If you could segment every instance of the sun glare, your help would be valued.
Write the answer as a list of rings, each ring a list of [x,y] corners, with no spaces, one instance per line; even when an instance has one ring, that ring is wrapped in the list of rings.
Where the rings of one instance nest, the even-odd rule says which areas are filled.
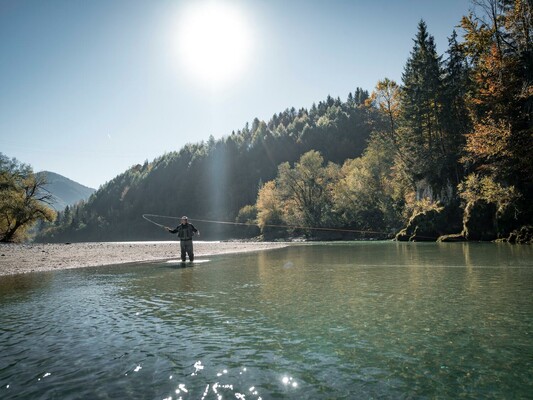
[[[250,30],[246,23],[244,15],[241,10],[230,4],[218,1],[210,1],[208,2],[196,2],[183,11],[178,29],[178,48],[180,61],[189,73],[202,83],[212,86],[218,86],[229,83],[237,79],[244,73],[249,62],[251,46]]]

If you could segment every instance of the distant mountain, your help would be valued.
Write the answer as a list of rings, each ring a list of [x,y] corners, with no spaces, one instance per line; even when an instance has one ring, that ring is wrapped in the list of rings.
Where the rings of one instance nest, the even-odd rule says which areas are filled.
[[[80,184],[70,179],[56,173],[48,171],[42,171],[35,174],[40,176],[44,175],[47,182],[46,188],[53,196],[53,200],[51,205],[55,210],[60,211],[66,208],[66,206],[71,206],[82,200],[87,200],[96,190]]]

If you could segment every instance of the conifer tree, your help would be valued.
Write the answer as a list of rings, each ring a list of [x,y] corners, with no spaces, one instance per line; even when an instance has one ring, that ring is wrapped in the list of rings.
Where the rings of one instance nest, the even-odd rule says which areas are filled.
[[[459,162],[461,156],[464,148],[466,135],[470,130],[472,125],[466,101],[468,92],[471,88],[470,71],[468,65],[466,56],[457,40],[457,34],[454,30],[449,40],[449,46],[444,66],[442,106],[442,129],[445,136],[445,150],[446,164],[449,170],[448,176],[453,183],[454,188],[463,178],[463,169]]]
[[[444,133],[442,127],[441,114],[442,96],[443,90],[441,60],[437,53],[434,38],[428,33],[425,21],[420,21],[412,52],[406,64],[402,78],[403,82],[401,101],[402,115],[402,127],[399,131],[399,144],[401,151],[405,156],[403,165],[414,186],[418,181],[425,180],[438,192],[447,183],[443,174],[446,150]]]

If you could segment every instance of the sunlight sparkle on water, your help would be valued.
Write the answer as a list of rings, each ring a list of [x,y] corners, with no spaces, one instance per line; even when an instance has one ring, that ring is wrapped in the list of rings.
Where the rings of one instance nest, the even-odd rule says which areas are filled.
[[[201,362],[202,361],[196,361],[194,365],[195,371],[190,375],[193,376],[194,376],[198,374],[198,372],[204,369],[204,367]]]
[[[285,385],[289,385],[293,387],[294,388],[298,387],[298,383],[291,377],[284,376],[282,379],[282,383]]]
[[[207,384],[206,388],[201,399],[201,400],[205,399],[205,398],[207,395],[209,391],[210,386],[211,385]]]
[[[205,399],[210,395],[217,399],[230,398],[247,399],[246,394],[238,391],[234,384],[217,381],[213,383],[207,384],[200,399]],[[215,375],[220,378],[229,379],[238,371],[240,376],[247,371],[247,367],[242,367],[237,371],[231,371],[227,369],[223,369]],[[186,388],[185,384],[179,384],[174,393],[179,396],[178,399],[181,399],[186,393],[188,396],[192,395],[191,390]],[[257,400],[263,400],[254,384],[248,388],[248,395]],[[194,365],[195,371],[192,375],[200,375],[200,371],[204,370],[205,368],[201,361],[197,361]]]
[[[52,374],[48,372],[46,373],[42,376],[42,378],[43,379],[51,375]],[[40,382],[41,378],[38,378],[38,382],[39,380]]]
[[[186,388],[185,384],[179,384],[177,389],[175,391],[176,394],[180,394],[181,392],[188,393],[188,389]]]

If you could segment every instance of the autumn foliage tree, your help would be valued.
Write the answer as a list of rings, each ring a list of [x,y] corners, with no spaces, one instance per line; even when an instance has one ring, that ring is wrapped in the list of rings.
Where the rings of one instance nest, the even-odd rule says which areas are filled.
[[[280,237],[281,231],[277,226],[285,225],[283,217],[283,213],[281,199],[276,187],[276,183],[272,180],[264,184],[259,190],[256,204],[257,214],[257,222],[259,227],[265,238],[270,238],[276,236]]]
[[[464,48],[471,61],[473,85],[468,104],[473,118],[473,128],[467,136],[466,152],[462,162],[487,186],[490,179],[492,186],[506,188],[521,200],[515,222],[516,228],[522,222],[532,221],[533,211],[530,200],[533,193],[533,164],[530,159],[533,152],[533,7],[531,1],[523,0],[508,1],[494,0],[481,0],[476,2],[477,10],[462,20],[462,26],[466,33],[465,37]],[[470,205],[483,198],[462,195],[470,199]],[[503,196],[505,191],[495,191]],[[490,201],[499,202],[493,197]]]
[[[397,144],[397,133],[398,121],[400,114],[400,102],[401,88],[395,81],[385,77],[383,80],[378,81],[374,90],[366,102],[367,106],[372,106],[378,109],[385,123],[385,126],[383,130],[389,138],[394,144]]]
[[[55,212],[48,205],[51,199],[51,195],[45,191],[46,182],[43,176],[39,177],[35,175],[30,166],[20,163],[14,159],[9,159],[0,153],[0,242],[7,242],[21,241],[25,239],[28,230],[37,220],[53,221],[55,217]]]
[[[367,148],[362,156],[358,158],[346,160],[340,169],[339,178],[333,186],[334,209],[342,225],[361,232],[371,231],[381,237],[399,226],[401,220],[399,211],[402,207],[403,197],[396,192],[398,186],[394,179],[393,167],[395,154],[395,146],[391,137],[377,131],[371,138]]]
[[[336,164],[330,163],[324,166],[324,159],[318,151],[309,151],[301,156],[298,162],[291,166],[288,162],[280,164],[278,168],[278,173],[275,179],[266,183],[260,190],[256,204],[258,223],[264,234],[267,229],[277,225],[285,226],[291,231],[305,234],[309,234],[309,228],[315,228],[334,225],[332,220],[333,198],[332,192],[334,184],[337,180],[339,168]]]

